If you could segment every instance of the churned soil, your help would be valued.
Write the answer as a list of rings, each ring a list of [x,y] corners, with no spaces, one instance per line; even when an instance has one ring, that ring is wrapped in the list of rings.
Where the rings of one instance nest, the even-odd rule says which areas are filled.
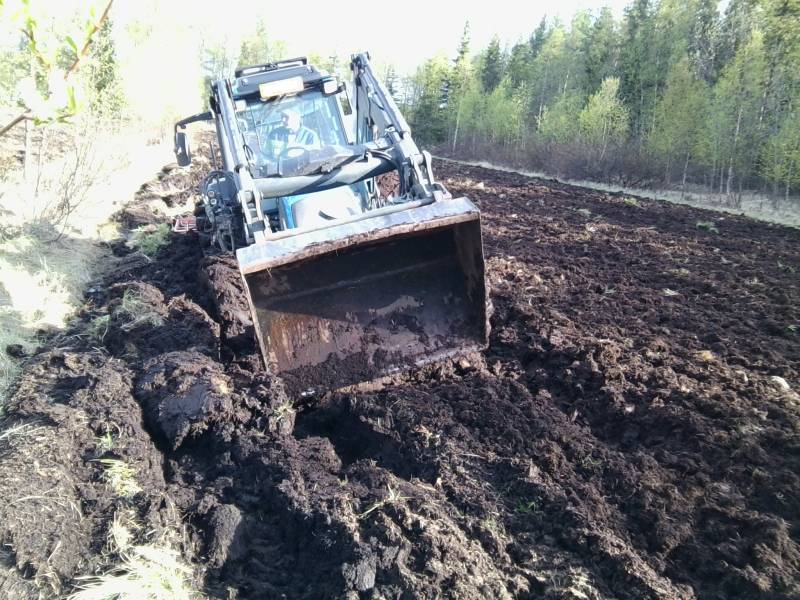
[[[180,549],[195,568],[196,587],[213,598],[484,598],[703,599],[800,597],[800,279],[800,231],[743,218],[440,161],[436,173],[454,195],[467,195],[482,209],[485,255],[493,309],[491,343],[486,351],[413,370],[383,382],[309,400],[295,397],[262,367],[238,270],[232,257],[207,255],[195,233],[177,234],[153,261],[119,248],[116,266],[92,288],[73,328],[31,358],[4,415],[0,451],[0,527],[3,597],[34,598],[71,590],[76,576],[103,569],[105,541],[116,510],[133,508],[151,531],[178,527]],[[102,476],[101,457],[121,458],[134,467],[142,490],[131,499],[116,498]],[[135,201],[122,219],[131,226],[150,221]],[[122,308],[133,296],[143,309],[134,318]],[[116,442],[110,448],[97,442],[110,434]],[[199,180],[205,164],[190,171]],[[176,170],[159,175],[168,183]]]

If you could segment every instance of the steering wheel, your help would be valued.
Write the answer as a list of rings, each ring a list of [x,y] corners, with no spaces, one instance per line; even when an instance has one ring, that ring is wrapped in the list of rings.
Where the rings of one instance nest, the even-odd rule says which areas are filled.
[[[300,146],[288,146],[281,151],[278,157],[281,160],[295,160],[299,159],[306,158],[308,154],[308,149],[304,147]]]

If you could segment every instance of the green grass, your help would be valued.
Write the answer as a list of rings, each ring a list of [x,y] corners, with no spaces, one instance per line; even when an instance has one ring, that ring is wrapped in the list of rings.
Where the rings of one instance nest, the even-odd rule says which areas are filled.
[[[718,234],[719,232],[714,222],[710,221],[698,221],[696,224],[697,229],[699,229]]]
[[[88,325],[86,331],[90,338],[97,341],[101,341],[104,339],[109,327],[110,321],[110,315],[103,315],[93,319]]]
[[[539,508],[538,503],[534,500],[530,501],[520,501],[516,507],[515,512],[522,514],[533,514],[537,512]]]
[[[149,324],[157,327],[163,324],[163,318],[156,312],[151,307],[134,288],[127,288],[124,293],[120,305],[115,309],[114,313],[123,323],[122,330],[129,331],[142,324]]]
[[[168,245],[171,229],[168,224],[163,223],[156,226],[149,225],[133,230],[128,243],[133,248],[150,258],[155,257],[161,249]]]

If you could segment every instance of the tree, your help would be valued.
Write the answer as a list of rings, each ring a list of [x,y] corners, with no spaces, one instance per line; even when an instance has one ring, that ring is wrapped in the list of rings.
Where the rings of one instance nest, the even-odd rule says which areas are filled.
[[[495,35],[481,57],[480,78],[484,89],[487,93],[491,93],[500,83],[503,79],[505,68],[499,37]]]
[[[579,10],[568,25],[542,19],[527,41],[514,44],[504,56],[499,38],[494,37],[475,62],[465,61],[466,31],[437,106],[435,93],[409,93],[410,111],[421,126],[440,132],[443,113],[453,151],[486,152],[481,140],[516,151],[505,156],[529,156],[540,168],[556,164],[578,175],[600,157],[608,157],[610,148],[618,147],[625,160],[607,161],[607,167],[634,171],[614,175],[652,178],[654,164],[667,182],[679,175],[682,189],[693,176],[737,203],[742,189],[771,186],[775,194],[796,190],[800,100],[800,0],[731,0],[721,18],[715,0],[632,0],[621,22],[607,8],[595,14]],[[612,176],[606,168],[596,173]]]
[[[89,101],[92,110],[100,116],[109,117],[116,117],[121,114],[126,101],[121,84],[114,42],[112,34],[113,24],[111,19],[106,19],[97,34],[91,50],[87,66],[88,87],[91,93]]]
[[[266,25],[262,19],[257,19],[255,26],[254,31],[245,37],[242,41],[237,62],[237,66],[243,66],[261,64],[282,59],[286,51],[285,43],[281,41],[272,41],[267,31]]]
[[[691,36],[689,46],[689,55],[697,75],[710,84],[716,77],[716,54],[719,23],[719,15],[717,9],[718,0],[699,0],[693,18]]]
[[[592,147],[600,149],[599,160],[603,159],[609,146],[623,142],[628,132],[629,120],[628,109],[624,106],[618,95],[620,82],[618,78],[608,78],[603,81],[599,90],[590,97],[586,105],[578,117],[581,138]]]
[[[576,94],[564,93],[552,104],[544,107],[537,121],[537,135],[540,140],[547,143],[567,144],[576,140],[580,131],[576,115],[580,113],[582,104],[582,97]]]
[[[415,136],[423,142],[430,143],[439,143],[445,140],[447,129],[447,116],[446,107],[442,101],[442,91],[445,86],[450,71],[447,58],[440,54],[424,63],[416,72],[411,81],[411,112],[409,120],[415,132]]]
[[[620,89],[622,97],[630,109],[634,131],[641,137],[643,129],[645,102],[650,85],[649,66],[651,59],[651,45],[654,37],[653,18],[653,9],[649,0],[634,0],[625,10],[623,43],[620,56],[621,78],[621,85]]]
[[[543,16],[539,24],[532,34],[529,39],[530,51],[530,55],[531,59],[535,59],[538,55],[547,39],[549,36],[549,31],[546,16]]]
[[[688,58],[685,57],[673,66],[668,76],[664,93],[655,110],[656,126],[648,141],[649,147],[655,157],[661,160],[665,170],[665,181],[669,184],[672,166],[677,162],[682,166],[682,193],[685,187],[691,157],[699,143],[706,118],[708,91],[703,81],[695,77]]]
[[[782,187],[783,196],[787,201],[791,191],[800,189],[800,112],[793,111],[788,114],[777,133],[772,136],[764,148],[761,159],[761,171],[763,176],[773,184],[773,191],[777,199],[780,187]]]
[[[470,26],[468,20],[464,27],[456,56],[453,61],[453,66],[447,80],[448,92],[448,131],[452,140],[452,147],[454,152],[457,145],[464,99],[468,89],[472,75],[469,58],[470,38]]]
[[[389,94],[392,98],[396,99],[398,92],[398,77],[395,69],[393,65],[389,64],[386,68],[383,79],[385,85]]]
[[[740,190],[747,178],[754,170],[764,134],[763,123],[760,119],[760,110],[764,89],[766,67],[762,34],[756,29],[748,41],[740,47],[732,61],[724,68],[714,89],[711,113],[704,136],[707,151],[711,156],[711,164],[718,178],[720,192],[724,191],[735,204],[733,185],[738,176]]]
[[[561,25],[557,24],[549,33],[544,44],[531,65],[527,99],[529,115],[534,122],[539,122],[543,116],[545,108],[557,102],[559,97],[571,91],[572,73],[574,67],[567,49],[567,33]],[[581,96],[583,90],[574,92]]]
[[[529,43],[517,43],[512,48],[508,63],[507,74],[512,89],[517,90],[525,86],[528,82],[530,77],[531,52]]]
[[[584,56],[586,88],[587,92],[598,89],[605,78],[615,75],[619,58],[619,36],[612,12],[609,8],[604,7],[593,24],[589,33],[586,37],[583,50]]]
[[[731,0],[726,8],[720,29],[716,51],[718,73],[727,64],[732,61],[739,49],[750,37],[757,21],[754,17],[756,6],[754,0]]]

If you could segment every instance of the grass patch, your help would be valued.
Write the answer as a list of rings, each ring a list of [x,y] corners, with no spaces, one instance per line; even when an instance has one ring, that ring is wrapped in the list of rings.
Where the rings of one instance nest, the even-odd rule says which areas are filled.
[[[45,227],[29,227],[8,231],[0,227],[0,404],[12,382],[19,372],[20,360],[4,352],[8,346],[19,345],[25,354],[33,351],[40,344],[41,332],[62,328],[81,301],[82,291],[91,278],[91,268],[102,253],[95,245],[84,240],[68,238],[53,240],[53,232]]]
[[[110,321],[110,315],[103,315],[93,319],[88,325],[86,331],[88,336],[92,339],[97,341],[101,341],[104,339],[109,327]]]
[[[137,494],[143,491],[136,480],[135,476],[136,474],[134,469],[122,460],[121,459],[98,459],[98,462],[103,466],[104,470],[103,476],[105,480],[112,489],[120,498],[131,499]]]
[[[527,515],[536,513],[539,509],[538,504],[534,499],[530,501],[520,501],[516,507],[515,512],[522,514],[527,514]]]
[[[131,288],[125,290],[120,304],[115,311],[115,315],[124,323],[121,328],[126,331],[130,331],[140,325],[145,324],[149,324],[155,326],[160,326],[164,323],[162,317],[156,312],[149,305],[138,292]]]
[[[696,224],[696,228],[702,230],[714,233],[720,233],[713,221],[698,221]]]
[[[191,575],[191,569],[183,563],[179,553],[175,550],[154,545],[133,545],[120,553],[121,563],[103,575],[82,578],[81,589],[69,596],[69,600],[190,600],[201,597],[190,589],[188,580]]]
[[[0,441],[9,441],[14,438],[32,434],[40,429],[37,423],[26,423],[10,427],[0,433]]]
[[[141,530],[132,511],[123,511],[116,514],[109,530],[109,546],[110,554],[116,555],[119,563],[103,574],[79,578],[78,590],[69,596],[67,600],[199,600],[204,597],[192,589],[189,581],[193,571],[182,559],[180,553],[173,549],[166,539],[158,543],[135,544],[133,540]]]
[[[141,227],[136,229],[131,232],[131,236],[128,242],[129,246],[137,250],[149,258],[154,258],[162,248],[168,244],[171,230],[169,224],[163,223],[156,226],[150,225]]]
[[[109,430],[106,433],[96,439],[98,453],[101,455],[114,449],[115,445],[113,434]]]
[[[276,423],[279,423],[284,420],[288,417],[295,412],[293,405],[291,401],[287,401],[275,407],[273,414]]]
[[[396,504],[407,500],[407,497],[402,495],[399,490],[394,488],[390,485],[387,486],[387,494],[385,498],[375,503],[362,513],[358,515],[359,520],[367,517],[372,513],[390,504]]]

